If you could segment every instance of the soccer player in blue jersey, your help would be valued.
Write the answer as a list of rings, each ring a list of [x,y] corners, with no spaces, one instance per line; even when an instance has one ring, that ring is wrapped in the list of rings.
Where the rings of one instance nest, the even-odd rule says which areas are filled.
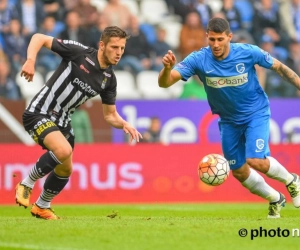
[[[158,80],[159,86],[165,88],[169,87],[181,79],[186,80],[196,74],[203,83],[206,91],[209,104],[213,114],[219,114],[219,125],[223,152],[225,157],[229,162],[234,177],[246,188],[251,192],[269,201],[269,209],[268,218],[279,218],[281,207],[285,205],[286,200],[283,194],[277,191],[267,184],[262,176],[255,171],[258,171],[273,179],[280,181],[286,186],[295,207],[300,207],[300,181],[298,175],[287,171],[277,160],[270,156],[269,143],[270,108],[268,98],[259,83],[255,68],[256,65],[273,70],[300,90],[300,79],[298,75],[285,65],[268,54],[257,46],[247,44],[231,43],[232,35],[227,19],[219,18],[214,18],[209,21],[207,28],[207,37],[209,46],[192,53],[177,64],[175,55],[170,50],[162,59],[164,66],[159,75]]]

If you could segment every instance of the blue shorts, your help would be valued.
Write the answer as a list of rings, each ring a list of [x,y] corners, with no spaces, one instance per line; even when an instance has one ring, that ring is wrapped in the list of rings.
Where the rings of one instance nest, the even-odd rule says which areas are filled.
[[[258,158],[263,159],[270,155],[269,142],[270,120],[269,116],[260,117],[254,118],[250,121],[244,124],[236,124],[229,122],[219,121],[219,126],[221,137],[222,145],[222,149],[225,157],[228,161],[230,165],[230,169],[233,170],[240,168],[246,161],[247,158]]]

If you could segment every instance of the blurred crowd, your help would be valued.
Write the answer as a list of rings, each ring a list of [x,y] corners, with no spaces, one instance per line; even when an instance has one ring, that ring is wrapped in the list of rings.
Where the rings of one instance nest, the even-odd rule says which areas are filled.
[[[131,36],[127,43],[125,52],[120,62],[114,69],[128,71],[135,76],[143,71],[160,71],[162,67],[161,59],[168,49],[172,49],[180,60],[193,51],[207,45],[206,38],[206,26],[210,18],[217,16],[225,17],[229,21],[234,37],[233,42],[244,42],[258,45],[262,48],[300,74],[300,0],[135,0],[9,0],[0,0],[0,97],[16,100],[24,98],[21,90],[17,81],[17,77],[26,58],[27,47],[32,35],[37,32],[63,39],[74,40],[97,49],[101,33],[106,26],[116,25],[126,30]],[[269,97],[290,98],[300,97],[300,93],[291,85],[283,80],[271,71],[258,67],[258,76],[261,83]],[[36,69],[46,81],[49,73],[56,69],[62,59],[48,49],[43,49],[39,52],[36,64]],[[201,82],[192,78],[191,85],[201,89]],[[185,98],[197,98],[186,94]]]

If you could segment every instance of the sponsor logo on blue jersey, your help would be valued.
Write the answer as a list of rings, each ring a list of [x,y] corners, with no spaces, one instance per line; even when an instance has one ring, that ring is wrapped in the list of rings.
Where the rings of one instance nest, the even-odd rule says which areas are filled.
[[[247,73],[239,75],[228,77],[206,77],[206,85],[214,88],[233,87],[242,85],[248,82],[248,73]]]

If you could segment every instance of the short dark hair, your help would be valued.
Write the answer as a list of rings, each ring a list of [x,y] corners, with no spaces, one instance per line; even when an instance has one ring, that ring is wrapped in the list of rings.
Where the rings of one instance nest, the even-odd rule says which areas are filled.
[[[125,31],[120,28],[116,26],[109,26],[105,28],[101,35],[100,40],[101,42],[102,40],[105,44],[108,43],[111,37],[125,38],[126,40],[130,37]]]
[[[225,32],[228,36],[229,33],[231,33],[230,28],[230,26],[227,20],[222,18],[216,17],[217,18],[212,18],[209,22],[207,26],[207,34],[210,31],[217,33],[221,33]]]

